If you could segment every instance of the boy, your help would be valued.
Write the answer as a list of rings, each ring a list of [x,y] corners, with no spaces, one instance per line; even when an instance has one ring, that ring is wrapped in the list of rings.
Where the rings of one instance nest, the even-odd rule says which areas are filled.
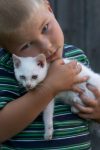
[[[16,0],[18,1],[10,0],[0,0],[0,46],[4,48],[0,50],[0,102],[0,141],[2,144],[1,149],[20,149],[51,150],[65,149],[67,150],[71,149],[73,150],[86,149],[90,149],[90,140],[87,121],[83,120],[76,115],[70,112],[70,107],[64,104],[57,100],[55,105],[54,122],[54,133],[52,141],[45,141],[43,138],[44,131],[43,128],[43,123],[41,115],[39,115],[46,106],[58,92],[65,90],[72,90],[82,92],[73,85],[76,83],[80,83],[86,81],[89,77],[80,78],[76,77],[81,70],[80,66],[74,61],[66,65],[62,62],[62,54],[63,53],[63,57],[68,57],[70,56],[80,60],[85,64],[88,64],[86,57],[82,51],[72,46],[64,45],[64,53],[62,52],[64,43],[63,34],[59,25],[56,20],[48,3],[44,0]],[[26,93],[24,88],[20,87],[14,76],[11,54],[13,53],[19,56],[35,56],[40,53],[44,53],[48,62],[51,63],[49,71],[47,76],[42,85],[35,89]],[[81,105],[77,105],[81,113],[78,115],[82,116],[86,110]],[[87,99],[82,95],[83,100]],[[91,89],[93,92],[94,90],[92,87]]]

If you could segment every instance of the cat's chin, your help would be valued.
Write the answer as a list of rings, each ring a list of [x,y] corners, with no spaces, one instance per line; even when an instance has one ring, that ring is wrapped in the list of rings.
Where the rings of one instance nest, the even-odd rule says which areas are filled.
[[[26,88],[26,92],[27,91],[34,89],[34,87],[29,87],[31,88]]]

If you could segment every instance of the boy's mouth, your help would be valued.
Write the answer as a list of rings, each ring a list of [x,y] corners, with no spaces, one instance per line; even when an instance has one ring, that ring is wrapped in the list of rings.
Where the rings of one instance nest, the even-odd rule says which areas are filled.
[[[56,60],[58,55],[58,48],[53,54],[48,57],[47,58],[47,62],[50,62]]]

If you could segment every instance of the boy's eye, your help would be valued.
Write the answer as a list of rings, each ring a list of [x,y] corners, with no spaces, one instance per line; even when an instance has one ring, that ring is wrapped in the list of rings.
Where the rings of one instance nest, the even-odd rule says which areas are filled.
[[[26,79],[25,76],[21,75],[20,78],[20,79],[25,80]]]
[[[33,79],[37,79],[39,77],[37,75],[33,75],[32,78]]]
[[[21,50],[27,49],[28,48],[31,46],[31,43],[28,43],[22,47]]]
[[[48,31],[48,24],[47,24],[43,27],[42,32],[43,33],[44,33]]]

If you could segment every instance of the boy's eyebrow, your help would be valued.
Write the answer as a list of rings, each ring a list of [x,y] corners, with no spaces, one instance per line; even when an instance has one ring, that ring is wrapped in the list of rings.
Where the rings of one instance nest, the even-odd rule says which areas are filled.
[[[39,29],[40,30],[43,26],[45,24],[46,20],[44,20],[40,26]]]

